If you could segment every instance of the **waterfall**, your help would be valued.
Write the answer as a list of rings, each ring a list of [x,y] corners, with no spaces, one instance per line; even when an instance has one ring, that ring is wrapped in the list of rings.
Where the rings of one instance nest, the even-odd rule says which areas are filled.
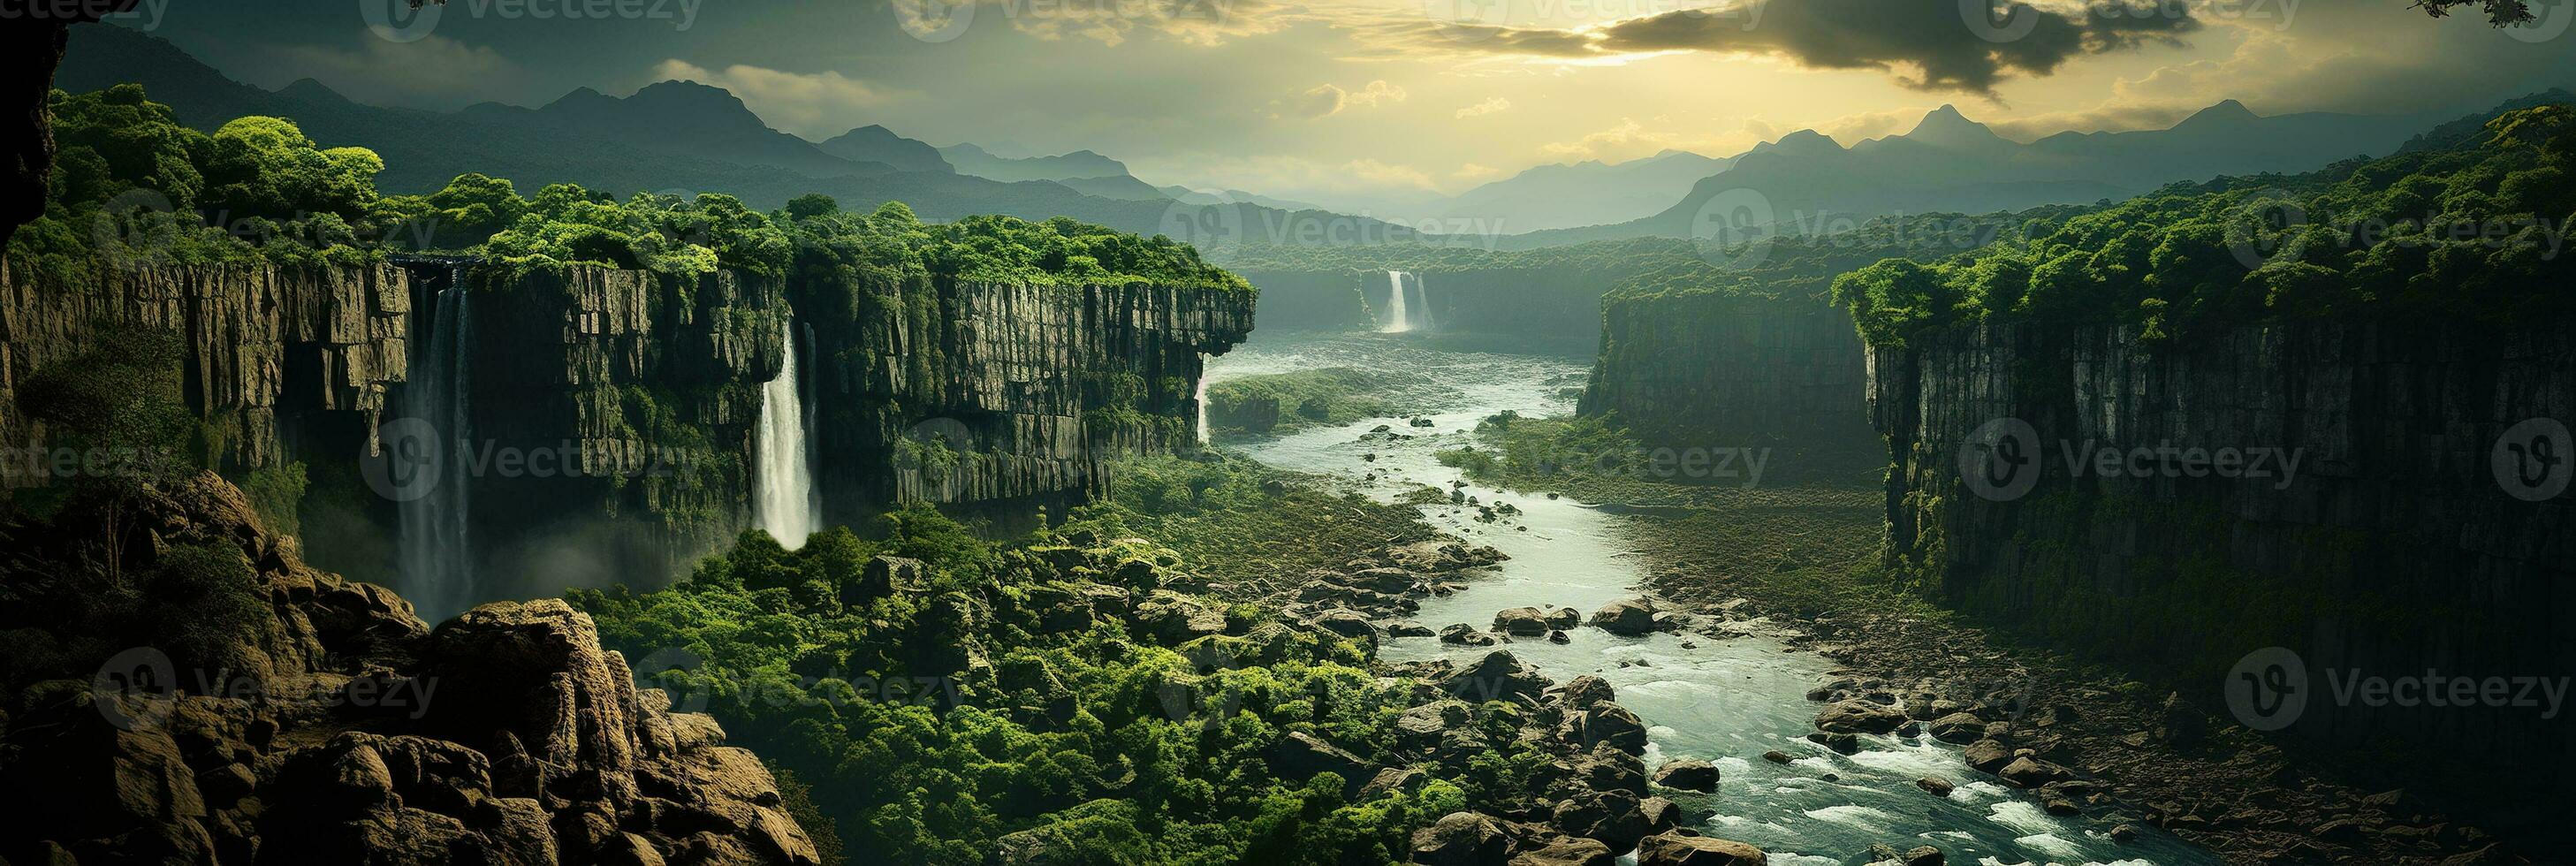
[[[790,550],[800,547],[819,524],[807,447],[809,424],[802,409],[793,324],[782,326],[783,349],[780,373],[764,385],[755,433],[754,514],[757,524]]]
[[[1210,427],[1207,394],[1209,384],[1207,372],[1207,366],[1210,356],[1202,353],[1200,357],[1202,362],[1193,397],[1196,417],[1196,441],[1202,446],[1210,445]]]
[[[398,410],[408,421],[381,445],[388,450],[390,494],[398,501],[397,552],[404,592],[432,619],[459,612],[484,600],[476,586],[468,525],[470,510],[470,363],[474,348],[470,299],[463,263],[451,264],[446,285],[433,296],[427,352],[414,356]]]
[[[1398,333],[1410,331],[1412,327],[1404,285],[1405,272],[1391,270],[1387,272],[1390,287],[1386,318],[1378,331],[1385,333]]]
[[[1436,330],[1438,326],[1433,316],[1433,306],[1428,302],[1427,285],[1419,275],[1408,274],[1406,274],[1412,284],[1415,295],[1415,302],[1413,306],[1421,311],[1421,324],[1424,330]]]

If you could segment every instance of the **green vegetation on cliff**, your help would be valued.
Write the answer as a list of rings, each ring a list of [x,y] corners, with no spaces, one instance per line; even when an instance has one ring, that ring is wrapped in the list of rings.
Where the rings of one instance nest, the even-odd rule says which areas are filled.
[[[1437,388],[1423,375],[1405,371],[1351,367],[1330,367],[1247,376],[1209,384],[1206,410],[1213,430],[1259,434],[1284,433],[1317,424],[1348,424],[1364,418],[1386,416],[1436,397]]]
[[[523,199],[510,181],[469,172],[432,194],[380,196],[375,181],[385,162],[366,148],[321,146],[284,118],[252,116],[235,119],[208,136],[178,123],[169,107],[148,101],[141,86],[128,84],[86,94],[53,93],[50,103],[59,150],[45,215],[12,237],[8,257],[56,274],[80,274],[102,256],[119,265],[354,262],[394,249],[485,254],[522,268],[590,264],[691,276],[723,268],[780,278],[819,259],[878,275],[1020,285],[1129,285],[1250,290],[1240,278],[1200,261],[1196,249],[1160,236],[1147,238],[1061,217],[1036,222],[990,214],[937,224],[922,222],[906,205],[891,202],[865,213],[843,211],[826,195],[803,195],[775,212],[760,212],[728,194],[616,196],[570,184],[550,184]]]
[[[682,709],[706,708],[767,759],[798,769],[820,814],[831,816],[854,861],[978,865],[992,861],[1090,863],[1383,863],[1403,860],[1408,829],[1498,794],[1518,777],[1504,751],[1490,752],[1466,778],[1438,779],[1363,802],[1350,795],[1360,768],[1389,762],[1411,683],[1373,677],[1366,645],[1167,590],[1182,562],[1173,552],[1136,539],[1102,543],[1090,532],[989,544],[925,506],[890,513],[874,540],[834,528],[791,553],[755,530],[676,587],[659,592],[575,591],[571,601],[597,618],[605,644],[634,660],[644,685],[665,687]],[[1331,742],[1361,762],[1340,773],[1297,758],[1291,733]]]
[[[2576,210],[2576,113],[2565,106],[2542,106],[2500,115],[2473,144],[2346,162],[2306,176],[2223,178],[2204,184],[2182,184],[2071,220],[2050,233],[1929,264],[1891,258],[1837,278],[1834,298],[1852,311],[1864,339],[1875,345],[1902,345],[1911,337],[1980,321],[2139,326],[2148,339],[2170,338],[2208,327],[2285,318],[2371,315],[2400,318],[2430,315],[2500,321],[2568,305],[2576,266],[2560,255],[2566,226]]]
[[[1379,503],[1355,492],[1332,493],[1311,479],[1238,457],[1209,461],[1162,457],[1131,459],[1115,464],[1109,498],[1076,509],[1071,527],[1088,528],[1103,537],[1144,536],[1169,546],[1204,580],[1227,587],[1220,595],[1251,598],[1289,587],[1313,569],[1336,569],[1392,545],[1429,540],[1436,536],[1412,508]]]

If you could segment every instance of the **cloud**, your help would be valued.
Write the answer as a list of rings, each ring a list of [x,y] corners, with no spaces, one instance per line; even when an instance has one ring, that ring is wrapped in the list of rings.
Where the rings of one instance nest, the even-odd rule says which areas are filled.
[[[1273,101],[1274,116],[1292,116],[1312,119],[1334,115],[1352,107],[1372,107],[1404,101],[1409,94],[1403,88],[1381,80],[1373,80],[1359,90],[1349,91],[1329,83],[1310,88],[1288,99]]]
[[[652,69],[651,75],[654,81],[677,79],[691,80],[730,90],[772,127],[813,138],[829,138],[861,124],[868,113],[902,97],[901,92],[847,77],[835,71],[808,74],[737,64],[715,71],[676,59],[666,59]]]
[[[1051,41],[1073,36],[1116,47],[1138,32],[1166,37],[1190,45],[1217,46],[1237,38],[1276,32],[1294,22],[1307,19],[1303,9],[1264,0],[1053,0],[1037,3],[1020,0],[985,0],[975,14],[1003,19],[1020,32]]]
[[[1498,169],[1475,163],[1465,163],[1452,173],[1453,177],[1463,181],[1481,181],[1501,176],[1503,172]]]
[[[1664,53],[1693,52],[1779,58],[1810,69],[1864,69],[1885,71],[1908,88],[1992,95],[1995,84],[2014,74],[2047,77],[2073,58],[2131,49],[2147,44],[2173,44],[2202,26],[2184,4],[2143,0],[2098,0],[2078,6],[2036,6],[2017,0],[2006,0],[2005,15],[1964,14],[1961,3],[1938,0],[1740,0],[1735,5],[1658,13],[1573,29],[1520,28],[1480,21],[1363,25],[1355,29],[1379,39],[1399,41],[1421,50],[1593,60]]]
[[[473,46],[436,34],[402,44],[359,32],[360,37],[347,42],[361,46],[353,51],[313,44],[285,46],[275,50],[288,66],[354,100],[370,104],[451,107],[478,100],[520,77],[519,66],[487,47]]]
[[[1513,104],[1506,98],[1497,96],[1486,99],[1478,103],[1458,109],[1455,113],[1455,117],[1461,119],[1486,115],[1508,110]]]

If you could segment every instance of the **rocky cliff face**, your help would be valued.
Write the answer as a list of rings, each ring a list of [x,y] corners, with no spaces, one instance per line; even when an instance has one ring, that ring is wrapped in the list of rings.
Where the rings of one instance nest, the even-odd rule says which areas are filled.
[[[1588,415],[1614,413],[1652,444],[1697,447],[1754,447],[1775,449],[1770,472],[1778,478],[1851,478],[1856,471],[1874,477],[1884,447],[1866,417],[1865,352],[1847,314],[1823,304],[1699,293],[1635,298],[1614,297],[1603,301],[1601,348],[1578,411]]]
[[[761,384],[777,376],[787,347],[780,338],[792,313],[777,283],[722,272],[691,278],[589,267],[516,275],[494,265],[466,269],[471,300],[470,442],[498,453],[557,456],[512,472],[496,463],[472,475],[472,523],[482,568],[498,573],[544,573],[546,586],[493,586],[487,597],[510,597],[614,580],[650,582],[678,572],[752,522],[750,466]],[[429,309],[445,266],[423,268],[420,309]]]
[[[636,691],[624,658],[600,648],[591,619],[556,601],[487,604],[431,631],[399,596],[306,567],[288,542],[263,530],[238,491],[211,474],[76,501],[50,525],[0,525],[13,559],[9,610],[0,620],[13,648],[0,668],[0,802],[13,829],[0,840],[0,855],[21,862],[818,863],[816,847],[786,811],[775,781],[752,753],[723,745],[723,732],[709,716],[672,712],[659,690]],[[203,601],[168,597],[173,586],[206,594]],[[153,592],[124,595],[131,583],[148,584]]]
[[[866,286],[854,316],[812,316],[819,352],[820,468],[827,522],[850,522],[898,501],[923,501],[981,506],[995,516],[1025,519],[1036,505],[1059,505],[1098,486],[1111,458],[1195,447],[1196,389],[1207,355],[1223,353],[1251,332],[1254,300],[1249,293],[1145,287],[1052,287],[906,284]]]
[[[190,409],[224,435],[215,438],[213,461],[231,470],[273,466],[289,458],[290,444],[354,435],[363,446],[386,402],[388,389],[406,375],[410,303],[408,275],[391,266],[316,268],[221,266],[121,267],[102,261],[72,282],[40,278],[21,262],[0,262],[0,441],[23,447],[43,436],[19,410],[16,387],[46,365],[78,354],[101,329],[124,328],[162,331],[182,337],[184,392]]]
[[[2576,495],[2526,484],[2526,478],[2567,477],[2564,426],[2553,445],[2534,444],[2529,419],[2576,420],[2576,344],[2565,321],[2498,326],[2300,323],[2244,328],[2179,345],[2144,345],[2131,330],[1988,327],[1943,334],[1871,355],[1871,410],[1894,458],[1887,491],[1891,557],[1942,597],[2031,634],[2114,657],[2132,670],[2167,675],[2186,695],[2215,709],[2260,696],[2237,717],[2319,745],[2394,744],[2388,755],[2441,755],[2435,766],[2488,786],[2499,769],[2531,784],[2530,763],[2576,764],[2576,738],[2534,706],[2405,705],[2350,691],[2355,677],[2560,677],[2576,666],[2565,623],[2576,610]],[[2525,743],[2525,754],[2495,754],[2492,742]],[[2278,685],[2295,687],[2301,704],[2284,709]],[[2107,446],[2120,467],[2098,462]]]

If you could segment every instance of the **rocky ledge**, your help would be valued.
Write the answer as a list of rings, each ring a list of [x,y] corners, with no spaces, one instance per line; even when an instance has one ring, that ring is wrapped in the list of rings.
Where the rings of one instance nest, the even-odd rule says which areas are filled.
[[[488,603],[431,631],[397,595],[305,567],[289,541],[262,530],[240,492],[211,474],[74,500],[49,524],[0,525],[15,580],[0,630],[12,647],[0,734],[0,803],[13,827],[0,855],[16,862],[254,862],[701,863],[819,863],[817,848],[791,816],[773,777],[750,751],[725,746],[723,730],[708,715],[673,712],[659,690],[637,691],[623,657],[601,649],[591,619],[557,601]],[[165,608],[191,601],[139,594],[129,583],[165,580],[192,561],[233,564],[204,572],[250,585],[209,585],[204,605],[245,604],[241,617],[142,616],[108,607],[140,597]],[[90,682],[57,676],[73,661],[104,654],[119,637],[84,632],[84,624],[97,620],[188,624],[142,635],[165,643],[115,653]]]

